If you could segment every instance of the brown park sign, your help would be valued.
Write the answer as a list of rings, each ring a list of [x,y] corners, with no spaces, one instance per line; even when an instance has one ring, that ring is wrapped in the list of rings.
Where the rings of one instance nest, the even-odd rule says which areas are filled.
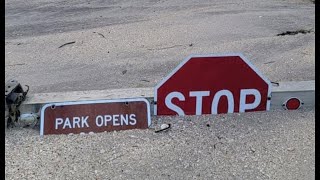
[[[104,100],[69,102],[47,104],[42,107],[41,114],[40,135],[57,134],[76,134],[83,133],[113,131],[133,129],[145,129],[149,127],[151,123],[150,112],[150,104],[146,99],[140,98],[133,99]]]

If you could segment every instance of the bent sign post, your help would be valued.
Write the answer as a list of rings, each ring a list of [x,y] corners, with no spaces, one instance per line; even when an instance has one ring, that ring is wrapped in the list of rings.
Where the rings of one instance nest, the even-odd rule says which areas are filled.
[[[240,112],[261,111],[265,111],[270,109],[271,91],[271,82],[266,78],[241,54],[230,54],[216,55],[212,55],[192,55],[188,57],[179,65],[162,81],[156,86],[154,100],[156,103],[154,110],[155,115],[191,115],[214,114]]]
[[[40,135],[55,134],[73,134],[110,131],[133,129],[146,129],[151,125],[150,112],[150,104],[146,99],[140,98],[134,99],[104,100],[74,102],[54,103],[45,105],[41,110],[41,114]]]

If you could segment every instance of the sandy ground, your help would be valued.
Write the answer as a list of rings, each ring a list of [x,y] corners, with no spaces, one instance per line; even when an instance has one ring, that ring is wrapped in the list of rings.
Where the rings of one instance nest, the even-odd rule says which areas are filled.
[[[6,134],[5,146],[6,154],[6,179],[303,179],[315,179],[315,131],[314,110],[305,110],[303,111],[280,111],[269,113],[251,113],[227,115],[175,118],[161,117],[153,118],[153,127],[158,127],[160,123],[169,122],[173,124],[172,128],[167,132],[155,133],[152,129],[146,130],[133,130],[93,134],[95,135],[52,135],[40,138],[38,130],[27,129],[23,130],[13,129]]]
[[[314,4],[302,1],[284,1],[276,0],[257,3],[250,0],[226,1],[178,1],[112,1],[105,3],[98,1],[33,1],[29,2],[8,0],[6,4],[6,14],[5,79],[15,79],[24,84],[31,86],[30,93],[45,92],[144,87],[153,87],[159,82],[186,57],[191,54],[199,54],[241,52],[272,81],[313,80],[315,75],[314,62],[315,62],[314,51],[315,36],[313,32],[306,34],[299,34],[292,36],[275,36],[279,33],[303,29],[314,30]],[[63,44],[76,41],[75,43],[59,48]]]
[[[5,2],[6,33],[5,58],[5,80],[14,79],[31,87],[30,93],[143,87],[153,87],[187,56],[191,54],[241,52],[272,81],[314,80],[315,76],[315,64],[314,4],[306,0],[276,0],[264,1],[242,0],[204,0],[200,2],[193,0],[148,0],[89,1],[37,0],[30,1],[9,0]],[[151,129],[96,134],[94,135],[50,136],[40,139],[38,129],[10,129],[5,136],[6,179],[314,179],[315,152],[314,135],[314,110],[303,109],[298,111],[283,111],[195,117],[153,117],[154,127],[166,121],[174,124],[170,131],[157,134]],[[311,33],[281,36],[276,34],[300,29],[311,30]],[[75,43],[58,48],[62,45],[69,42]]]

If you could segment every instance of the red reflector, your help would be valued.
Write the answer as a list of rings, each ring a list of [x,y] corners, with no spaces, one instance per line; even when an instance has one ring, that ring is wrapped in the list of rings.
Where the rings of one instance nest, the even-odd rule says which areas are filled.
[[[301,102],[298,98],[292,98],[288,99],[284,104],[284,107],[288,110],[295,110],[300,108],[302,103]]]

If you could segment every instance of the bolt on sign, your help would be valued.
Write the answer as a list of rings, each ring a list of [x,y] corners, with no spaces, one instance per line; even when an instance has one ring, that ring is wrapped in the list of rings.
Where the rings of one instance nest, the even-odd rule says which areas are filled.
[[[133,129],[146,129],[151,125],[150,112],[150,104],[145,98],[137,98],[135,99],[102,100],[89,101],[69,102],[46,104],[41,110],[41,114],[40,135],[57,134],[76,134],[83,133],[113,131]]]
[[[155,115],[192,115],[213,114],[258,111],[266,111],[270,109],[271,93],[271,82],[260,73],[257,68],[252,65],[240,52],[235,54],[223,54],[217,55],[213,54],[207,55],[192,55],[188,57],[181,63],[162,81],[156,86],[155,91],[154,100],[156,103],[154,110]]]

